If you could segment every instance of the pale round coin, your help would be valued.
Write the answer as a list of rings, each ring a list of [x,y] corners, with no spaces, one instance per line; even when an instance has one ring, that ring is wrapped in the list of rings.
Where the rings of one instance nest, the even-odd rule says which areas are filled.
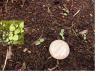
[[[62,40],[53,40],[55,41],[51,42],[49,49],[49,51],[52,57],[56,59],[64,59],[68,56],[70,51],[69,46],[70,45],[66,44],[68,43]]]

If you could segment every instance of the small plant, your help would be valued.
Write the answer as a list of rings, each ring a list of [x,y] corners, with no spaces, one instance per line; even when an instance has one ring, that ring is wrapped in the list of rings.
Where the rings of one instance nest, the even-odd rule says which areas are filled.
[[[0,21],[0,30],[1,34],[0,32],[1,36],[0,39],[1,39],[3,43],[12,44],[23,44],[24,40],[24,35],[23,37],[24,29],[24,22],[23,21],[19,21],[15,20],[17,21],[13,20],[9,20],[11,21]]]
[[[35,45],[39,45],[45,41],[44,38],[41,38],[37,39],[34,43]]]
[[[60,33],[58,34],[61,36],[62,40],[66,39],[64,37],[64,29],[61,29]]]
[[[61,13],[62,15],[67,16],[69,14],[69,10],[66,8],[61,9],[63,10],[63,13]]]

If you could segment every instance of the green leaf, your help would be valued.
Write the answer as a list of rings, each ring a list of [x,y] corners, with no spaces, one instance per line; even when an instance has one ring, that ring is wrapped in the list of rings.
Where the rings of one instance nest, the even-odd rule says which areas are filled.
[[[18,35],[14,35],[13,38],[14,41],[17,41],[18,39]]]
[[[40,38],[39,40],[40,42],[44,42],[44,38]]]
[[[16,28],[20,25],[16,24],[16,26],[15,24]]]
[[[0,25],[2,25],[2,22],[0,22]]]
[[[34,44],[36,45],[40,45],[41,44],[40,41],[35,41]]]
[[[19,26],[20,28],[24,28],[24,22],[21,22]]]
[[[14,34],[16,34],[20,33],[20,29],[16,29],[14,32]]]
[[[13,36],[9,36],[9,40],[13,40]]]
[[[24,29],[21,29],[21,33],[24,32]]]
[[[5,24],[3,24],[3,27],[5,27]]]
[[[15,27],[12,23],[9,28],[10,31],[14,31],[15,29]]]
[[[65,16],[69,15],[67,13],[63,13],[64,17]]]
[[[44,38],[40,38],[34,42],[35,45],[39,45],[45,41]]]
[[[9,41],[8,37],[5,41],[8,42]]]
[[[13,32],[11,32],[10,31],[9,36],[13,36]]]

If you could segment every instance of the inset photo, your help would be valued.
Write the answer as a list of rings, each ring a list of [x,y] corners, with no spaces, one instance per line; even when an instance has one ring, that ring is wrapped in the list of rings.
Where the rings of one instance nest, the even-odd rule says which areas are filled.
[[[12,45],[15,44],[24,44],[24,21],[16,20],[1,20],[0,23],[0,42],[4,44]]]
[[[0,71],[95,71],[95,0],[0,0]]]

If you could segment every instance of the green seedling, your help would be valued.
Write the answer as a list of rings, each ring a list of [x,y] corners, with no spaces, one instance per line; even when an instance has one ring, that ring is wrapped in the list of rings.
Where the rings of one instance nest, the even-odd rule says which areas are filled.
[[[64,17],[65,16],[69,15],[67,13],[63,13]]]
[[[39,45],[45,41],[44,38],[41,38],[37,39],[34,43],[35,45]]]
[[[64,8],[62,9],[63,11],[63,13],[61,13],[62,15],[67,16],[69,14],[69,10]]]
[[[61,36],[62,40],[66,39],[64,37],[64,29],[61,29],[60,33],[58,34]]]

